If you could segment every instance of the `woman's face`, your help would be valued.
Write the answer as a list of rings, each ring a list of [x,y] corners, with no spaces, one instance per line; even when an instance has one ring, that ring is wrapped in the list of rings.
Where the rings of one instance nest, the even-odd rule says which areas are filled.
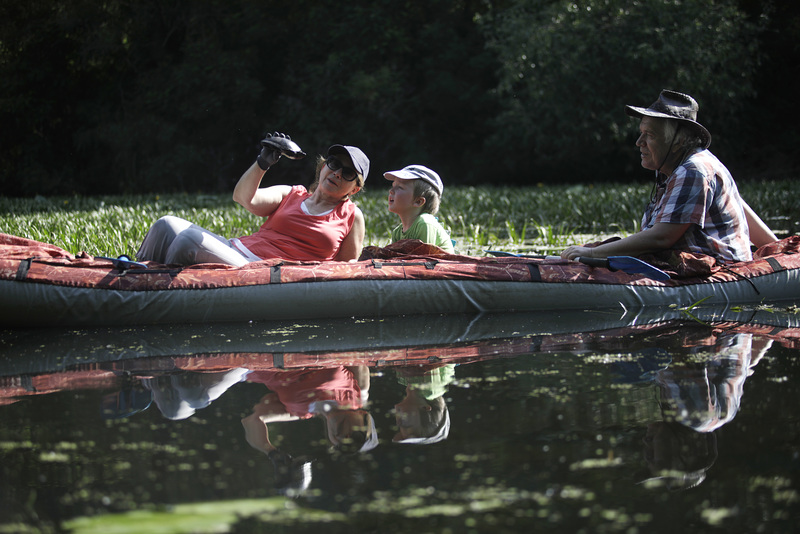
[[[337,446],[341,444],[343,440],[347,439],[355,432],[367,432],[369,428],[366,411],[362,410],[336,410],[325,414],[328,437],[332,445]]]
[[[348,173],[348,171],[354,171],[354,167],[351,159],[345,154],[337,154],[330,157],[336,159],[339,164],[337,170],[332,170],[328,164],[324,164],[321,169],[318,190],[321,189],[328,195],[339,198],[344,198],[356,193],[361,189],[358,176],[353,181],[349,181],[344,178]]]

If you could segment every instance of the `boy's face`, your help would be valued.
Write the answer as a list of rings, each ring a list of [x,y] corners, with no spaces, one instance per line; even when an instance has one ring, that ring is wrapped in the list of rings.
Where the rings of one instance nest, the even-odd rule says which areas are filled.
[[[394,179],[388,194],[388,210],[394,214],[402,215],[420,210],[424,202],[423,197],[415,197],[414,192],[415,180],[408,180]]]
[[[422,430],[421,411],[431,411],[432,407],[420,396],[411,394],[406,396],[402,401],[395,405],[395,415],[398,431],[392,440],[399,441],[410,438],[422,437]]]

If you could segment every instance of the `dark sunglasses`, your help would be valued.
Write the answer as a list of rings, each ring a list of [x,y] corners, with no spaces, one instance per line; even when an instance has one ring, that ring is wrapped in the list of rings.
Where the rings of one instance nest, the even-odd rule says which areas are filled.
[[[358,175],[358,172],[354,169],[349,167],[345,167],[339,159],[333,156],[329,156],[325,162],[327,166],[331,171],[335,172],[341,170],[341,176],[344,180],[349,181],[354,181]]]

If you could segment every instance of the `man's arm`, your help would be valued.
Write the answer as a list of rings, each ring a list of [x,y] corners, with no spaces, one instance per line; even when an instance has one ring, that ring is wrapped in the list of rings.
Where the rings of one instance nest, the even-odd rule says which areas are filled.
[[[777,241],[779,239],[746,202],[742,201],[747,222],[748,223],[750,239],[751,243],[758,247]]]
[[[622,239],[594,247],[570,246],[561,253],[562,258],[571,260],[581,257],[605,258],[611,256],[637,256],[643,254],[655,252],[671,248],[684,234],[692,223],[675,224],[671,223],[656,223],[654,226]]]

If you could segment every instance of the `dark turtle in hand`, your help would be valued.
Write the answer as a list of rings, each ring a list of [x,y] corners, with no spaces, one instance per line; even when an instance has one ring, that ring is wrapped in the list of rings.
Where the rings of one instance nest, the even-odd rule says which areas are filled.
[[[291,139],[288,135],[278,132],[274,132],[261,141],[262,146],[275,148],[279,151],[281,155],[294,160],[300,159],[306,156],[306,153],[302,151],[301,147]]]

